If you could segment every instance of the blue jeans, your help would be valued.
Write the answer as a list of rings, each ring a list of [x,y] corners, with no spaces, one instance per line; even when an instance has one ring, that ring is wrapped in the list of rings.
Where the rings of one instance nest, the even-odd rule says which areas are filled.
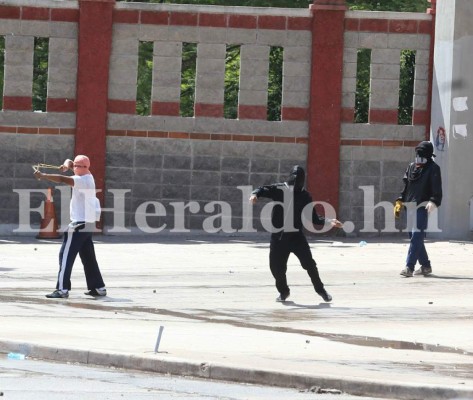
[[[410,244],[406,261],[406,266],[412,270],[414,270],[417,260],[422,267],[431,267],[427,252],[424,243],[424,239],[426,235],[425,230],[427,229],[428,221],[428,214],[426,208],[422,206],[417,209],[408,211],[408,219],[412,217],[412,221],[416,216],[416,222],[415,220],[409,233]]]

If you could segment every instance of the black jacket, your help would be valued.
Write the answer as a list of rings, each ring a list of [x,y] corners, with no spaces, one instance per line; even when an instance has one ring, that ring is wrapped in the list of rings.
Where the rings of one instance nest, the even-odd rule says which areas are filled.
[[[289,200],[288,203],[294,212],[294,224],[293,226],[296,230],[301,231],[303,227],[302,218],[302,213],[305,206],[313,201],[309,192],[304,189],[291,191],[288,188],[285,183],[278,183],[276,184],[262,186],[253,191],[252,194],[255,194],[258,198],[262,197],[283,203],[284,203],[284,191]],[[284,219],[285,217],[283,207],[279,205],[275,205],[272,211],[272,223],[273,227],[279,229],[284,227]],[[324,225],[326,221],[324,217],[318,215],[314,207],[312,209],[312,223],[316,225]],[[288,222],[287,215],[286,216],[286,222]]]
[[[442,185],[440,168],[433,160],[429,160],[422,168],[417,168],[415,163],[410,164],[407,169],[403,179],[404,183],[404,188],[399,199],[405,202],[414,202],[418,205],[424,202],[432,201],[437,207],[441,205],[442,197]]]

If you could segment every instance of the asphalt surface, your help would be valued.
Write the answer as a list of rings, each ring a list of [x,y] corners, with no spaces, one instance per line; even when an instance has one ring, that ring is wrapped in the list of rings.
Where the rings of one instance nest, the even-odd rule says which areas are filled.
[[[426,241],[434,272],[431,277],[404,278],[398,274],[404,265],[408,241],[397,238],[383,240],[367,239],[367,246],[361,246],[353,239],[310,238],[311,246],[322,279],[334,300],[327,304],[313,291],[309,278],[292,255],[289,260],[287,275],[292,295],[286,303],[274,302],[277,295],[268,266],[268,234],[249,235],[165,234],[138,236],[96,236],[96,252],[108,290],[108,297],[96,299],[83,295],[86,288],[80,259],[76,261],[72,277],[73,288],[68,299],[47,299],[43,296],[55,288],[60,241],[18,237],[0,237],[0,353],[17,352],[32,358],[134,369],[186,376],[305,389],[315,386],[336,389],[354,395],[406,399],[473,399],[473,244],[465,242]],[[163,330],[157,353],[157,340],[160,326]]]

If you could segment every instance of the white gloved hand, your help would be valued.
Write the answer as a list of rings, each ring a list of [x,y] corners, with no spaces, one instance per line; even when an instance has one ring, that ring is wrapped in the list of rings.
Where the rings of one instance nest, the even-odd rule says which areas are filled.
[[[425,208],[429,214],[437,208],[437,207],[434,202],[429,201],[425,207]]]

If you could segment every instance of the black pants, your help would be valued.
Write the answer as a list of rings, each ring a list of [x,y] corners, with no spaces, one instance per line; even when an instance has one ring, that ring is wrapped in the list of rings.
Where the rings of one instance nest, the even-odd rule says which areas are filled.
[[[287,263],[290,253],[294,253],[301,263],[302,268],[306,270],[317,293],[324,293],[324,286],[319,276],[318,270],[316,266],[316,262],[313,260],[311,251],[305,235],[301,232],[293,233],[280,233],[272,234],[270,244],[270,267],[272,274],[275,279],[276,287],[279,292],[283,294],[289,292],[289,288],[287,284],[286,274],[287,268]]]
[[[70,279],[74,262],[78,253],[80,257],[84,268],[84,271],[88,290],[105,287],[96,258],[92,236],[92,229],[86,225],[80,225],[76,228],[70,228],[64,235],[64,239],[60,250],[59,259],[59,268],[58,279],[56,288],[60,290],[71,290],[71,281]]]

